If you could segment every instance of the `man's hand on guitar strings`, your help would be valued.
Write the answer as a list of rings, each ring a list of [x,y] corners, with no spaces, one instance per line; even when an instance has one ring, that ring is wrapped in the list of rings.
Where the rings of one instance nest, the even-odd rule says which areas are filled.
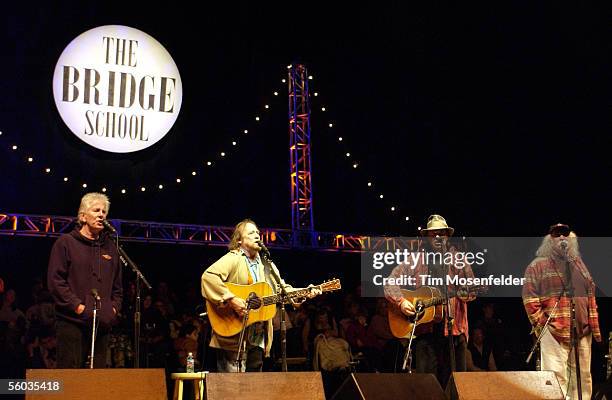
[[[475,300],[476,298],[476,294],[472,291],[467,290],[469,289],[462,288],[457,291],[457,297],[461,300],[465,302],[469,302]]]
[[[413,303],[406,299],[404,299],[400,305],[400,310],[404,315],[409,316],[414,316],[415,314],[415,308],[413,304]]]
[[[230,306],[237,315],[243,317],[246,313],[246,304],[244,300],[238,297],[232,297],[228,302]]]

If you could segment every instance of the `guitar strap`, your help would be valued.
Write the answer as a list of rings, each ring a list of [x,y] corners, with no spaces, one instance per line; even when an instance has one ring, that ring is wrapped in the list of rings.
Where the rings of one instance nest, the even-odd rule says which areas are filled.
[[[274,284],[275,280],[271,273],[271,268],[272,268],[270,263],[265,257],[261,257],[261,260],[264,266],[264,274],[266,282],[271,283],[275,293],[276,293],[276,285]]]
[[[261,260],[264,267],[264,275],[266,282],[270,283],[275,293],[276,293],[276,285],[274,285],[274,281],[273,277],[271,273],[271,267],[270,263],[265,257],[261,257]],[[268,336],[268,330],[264,328],[264,340],[266,344],[270,338]]]

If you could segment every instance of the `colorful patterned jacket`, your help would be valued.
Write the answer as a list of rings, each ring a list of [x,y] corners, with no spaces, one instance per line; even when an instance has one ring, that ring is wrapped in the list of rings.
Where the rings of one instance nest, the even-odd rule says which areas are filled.
[[[522,293],[523,303],[530,321],[533,326],[533,332],[538,336],[559,297],[559,303],[550,322],[549,327],[551,333],[559,342],[570,343],[570,298],[566,296],[559,296],[563,293],[562,268],[562,263],[558,263],[551,257],[547,258],[539,257],[532,261],[525,271],[525,281]],[[578,257],[573,263],[575,271],[579,272],[587,283],[588,309],[588,322],[594,338],[597,342],[601,342],[601,338],[595,294],[595,284],[582,259]]]

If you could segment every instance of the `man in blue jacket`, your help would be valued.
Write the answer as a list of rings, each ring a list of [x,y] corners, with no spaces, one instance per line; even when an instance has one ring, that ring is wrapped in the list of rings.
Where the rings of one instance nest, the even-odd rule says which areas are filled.
[[[83,368],[90,349],[94,304],[97,309],[97,336],[95,346],[94,367],[105,367],[106,354],[110,327],[114,323],[122,301],[122,276],[116,246],[104,230],[103,220],[106,219],[110,204],[108,197],[100,193],[89,193],[82,197],[78,213],[78,224],[72,232],[63,235],[53,244],[48,267],[48,287],[54,299],[56,308],[57,364],[57,368]]]

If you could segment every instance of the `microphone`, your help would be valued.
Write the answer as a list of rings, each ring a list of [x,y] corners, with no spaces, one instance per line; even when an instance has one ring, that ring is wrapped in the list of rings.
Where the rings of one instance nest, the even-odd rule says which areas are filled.
[[[201,304],[200,304],[195,307],[195,312],[198,317],[202,318],[207,316],[208,314],[205,310],[205,306]]]
[[[101,300],[99,294],[98,295],[98,290],[96,288],[92,288],[94,289],[91,289],[91,293],[94,298],[96,301],[100,301]]]
[[[434,243],[438,246],[443,247],[445,244],[445,238],[441,237],[440,235],[436,235],[434,239]]]
[[[568,241],[564,239],[559,242],[559,245],[563,253],[564,258],[568,260],[569,262],[568,245]],[[569,268],[569,263],[568,266]]]
[[[113,225],[108,222],[109,221],[105,219],[101,221],[103,222],[102,223],[105,228],[113,234],[117,234],[117,232]]]
[[[269,250],[267,248],[261,240],[259,240],[256,242],[261,248],[261,250],[264,255],[269,258],[270,254]]]

